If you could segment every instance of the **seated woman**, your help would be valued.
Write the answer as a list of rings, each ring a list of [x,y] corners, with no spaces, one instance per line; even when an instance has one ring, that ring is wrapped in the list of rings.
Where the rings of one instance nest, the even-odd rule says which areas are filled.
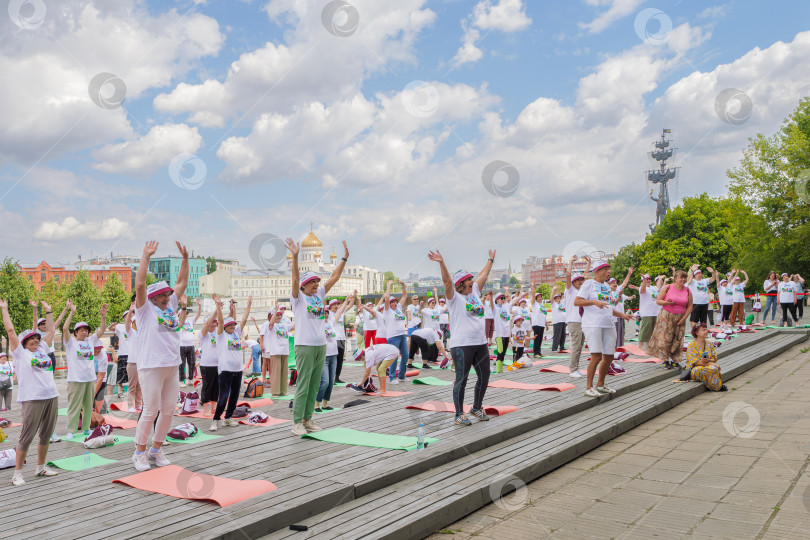
[[[720,367],[717,364],[717,352],[713,343],[707,341],[708,331],[706,325],[701,323],[696,325],[691,332],[695,340],[688,345],[686,355],[686,369],[691,369],[691,379],[695,381],[702,381],[710,391],[727,391],[727,387],[722,383]]]

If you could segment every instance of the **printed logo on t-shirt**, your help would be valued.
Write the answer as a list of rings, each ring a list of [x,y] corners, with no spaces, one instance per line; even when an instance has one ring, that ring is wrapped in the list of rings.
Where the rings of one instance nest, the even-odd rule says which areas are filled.
[[[509,321],[511,317],[509,312],[502,308],[498,308],[496,305],[496,309],[498,309],[499,315],[500,318],[504,321]]]
[[[232,351],[238,351],[242,349],[242,345],[239,339],[233,334],[227,334],[228,338],[227,343],[227,350]]]
[[[730,288],[725,288],[723,291],[726,295],[731,296],[733,295],[733,290]]]
[[[31,361],[31,367],[43,371],[48,371],[52,369],[52,362],[49,356],[44,353],[38,351],[32,354]]]
[[[700,281],[696,283],[696,290],[699,292],[707,292],[708,288],[706,284]]]
[[[279,338],[284,338],[288,337],[287,330],[286,326],[282,325],[275,325],[274,327],[276,335]]]
[[[438,321],[439,319],[439,314],[434,310],[435,311],[431,312],[430,318],[434,321]],[[469,304],[468,305],[469,307]],[[469,308],[468,309],[469,311]]]
[[[192,325],[189,323],[187,322],[183,324],[182,329],[183,330],[190,333],[193,333],[194,330]]]
[[[566,312],[565,306],[562,304],[558,304],[557,309],[559,312],[564,313]]]
[[[517,330],[514,335],[514,340],[515,338],[516,343],[522,346],[524,344],[525,338],[525,331],[521,329],[522,330]]]
[[[83,341],[78,343],[76,354],[79,359],[89,360],[90,361],[94,360],[94,348],[88,343]]]
[[[331,339],[336,337],[336,335],[335,331],[333,327],[330,323],[326,323],[324,326],[325,332],[326,337]]]
[[[180,327],[179,320],[175,312],[171,308],[167,306],[166,310],[162,310],[155,305],[155,309],[157,313],[157,318],[158,326],[165,331],[170,331],[175,332],[180,331]]]
[[[307,303],[307,312],[314,317],[318,319],[324,319],[324,307],[323,303],[319,297],[315,296],[310,296],[304,295]]]
[[[395,320],[405,321],[405,315],[398,307],[395,311],[394,309],[393,316]]]
[[[609,286],[601,284],[597,284],[594,288],[594,292],[596,293],[597,299],[599,301],[607,303],[611,303],[612,299],[612,295]]]
[[[215,346],[216,344],[216,339],[214,335],[212,334],[210,334],[211,338],[210,339],[211,344]]]
[[[465,310],[469,316],[480,317],[484,317],[484,307],[480,299],[476,295],[472,294],[465,298]]]

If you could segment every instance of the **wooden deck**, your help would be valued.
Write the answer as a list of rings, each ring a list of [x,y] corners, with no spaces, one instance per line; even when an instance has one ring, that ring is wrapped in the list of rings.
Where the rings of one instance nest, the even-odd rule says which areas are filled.
[[[423,451],[407,452],[298,439],[289,433],[291,423],[266,428],[247,426],[219,429],[220,439],[188,445],[174,443],[165,450],[172,462],[189,470],[237,479],[268,479],[279,489],[228,507],[144,492],[111,481],[136,472],[131,464],[132,445],[121,445],[93,451],[120,462],[82,472],[63,472],[51,479],[33,478],[35,456],[31,453],[25,470],[26,485],[18,489],[10,485],[11,469],[1,472],[0,499],[5,502],[0,538],[259,538],[267,535],[272,538],[421,538],[491,501],[492,490],[498,492],[511,476],[528,482],[700,392],[702,384],[671,384],[674,373],[656,364],[624,364],[629,373],[609,378],[619,393],[597,400],[583,396],[584,380],[551,373],[539,373],[539,366],[491,377],[546,384],[575,381],[577,388],[563,393],[488,388],[485,405],[517,405],[518,411],[464,428],[453,425],[453,414],[407,410],[406,405],[429,400],[452,401],[451,388],[406,384],[389,388],[412,393],[398,398],[369,397],[366,405],[314,415],[321,427],[347,427],[365,431],[414,436],[419,422],[425,422],[428,436],[440,439]],[[734,338],[719,349],[725,381],[807,339],[809,332],[767,330]],[[49,459],[80,455],[84,449],[79,443],[62,442],[51,446]],[[292,418],[287,400],[260,409],[277,418]],[[358,398],[352,391],[335,389],[332,405],[338,406]],[[20,430],[12,427],[0,448],[12,447]],[[360,367],[343,368],[345,381],[360,377]],[[451,380],[454,373],[433,369],[421,373]],[[289,524],[308,524],[309,532],[289,532]],[[209,420],[191,420],[206,432]],[[474,374],[468,383],[467,402],[471,401]],[[57,432],[63,434],[65,417],[60,417]],[[19,419],[18,407],[9,418]],[[174,424],[186,421],[176,416]]]

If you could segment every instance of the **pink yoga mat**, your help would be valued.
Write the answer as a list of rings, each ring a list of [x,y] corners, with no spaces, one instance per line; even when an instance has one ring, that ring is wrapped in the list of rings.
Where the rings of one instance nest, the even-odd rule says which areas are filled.
[[[246,419],[239,420],[239,423],[242,424],[260,427],[269,427],[275,425],[291,422],[291,420],[287,420],[270,417],[269,416],[267,422],[263,423],[251,423]]]
[[[197,410],[199,411],[189,414],[185,414],[175,413],[175,416],[179,416],[185,418],[190,418],[209,419],[213,419],[213,415],[204,414],[201,410]]]
[[[3,426],[2,429],[7,429],[20,426],[23,424],[21,423],[12,422],[11,424],[7,426]]]
[[[630,343],[623,346],[616,349],[617,351],[626,352],[638,356],[644,357],[648,357],[648,353],[641,348],[637,345]]]
[[[554,365],[545,367],[540,369],[540,372],[550,372],[562,374],[570,374],[570,368],[566,366],[556,364]]]
[[[110,409],[112,410],[116,410],[124,412],[128,412],[129,408],[128,404],[125,402],[116,402],[118,403],[114,403],[110,404]]]
[[[365,393],[364,395],[376,396],[383,397],[396,397],[401,396],[412,393],[410,392],[402,392],[392,391],[388,391],[384,393]]]
[[[120,429],[129,429],[137,427],[137,420],[127,419],[116,417],[112,415],[104,415],[104,418],[107,424]]]
[[[273,403],[272,399],[268,398],[258,398],[251,401],[241,401],[237,403],[237,406],[241,406],[246,405],[252,408],[262,407],[265,406],[272,405]]]
[[[122,483],[141,490],[167,495],[172,497],[213,502],[225,507],[277,489],[276,485],[264,480],[236,480],[200,473],[196,473],[175,465],[165,466],[113,480],[113,483]]]
[[[404,407],[407,409],[412,409],[441,412],[455,412],[454,403],[434,401],[427,401],[425,402],[411,405]],[[501,416],[520,409],[516,406],[484,406],[485,413],[490,416]],[[472,405],[464,405],[464,412],[470,412]]]
[[[544,364],[553,362],[555,360],[541,360],[533,362],[533,366],[542,365]]]
[[[575,385],[568,383],[553,384],[549,385],[524,383],[503,379],[492,382],[489,383],[488,387],[497,388],[532,390],[537,390],[558,391],[560,392],[569,390],[575,388]]]
[[[623,362],[630,363],[660,363],[664,361],[658,358],[650,357],[645,357],[643,358],[626,358]]]

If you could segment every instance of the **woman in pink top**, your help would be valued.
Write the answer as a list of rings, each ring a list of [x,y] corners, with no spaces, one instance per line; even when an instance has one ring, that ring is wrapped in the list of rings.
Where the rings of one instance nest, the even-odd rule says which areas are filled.
[[[664,366],[668,369],[679,367],[678,362],[682,357],[682,350],[686,323],[692,310],[693,302],[690,290],[686,287],[687,273],[681,269],[674,273],[674,282],[663,287],[656,300],[657,304],[663,307],[657,318],[655,328],[646,350],[649,355],[664,359]]]

